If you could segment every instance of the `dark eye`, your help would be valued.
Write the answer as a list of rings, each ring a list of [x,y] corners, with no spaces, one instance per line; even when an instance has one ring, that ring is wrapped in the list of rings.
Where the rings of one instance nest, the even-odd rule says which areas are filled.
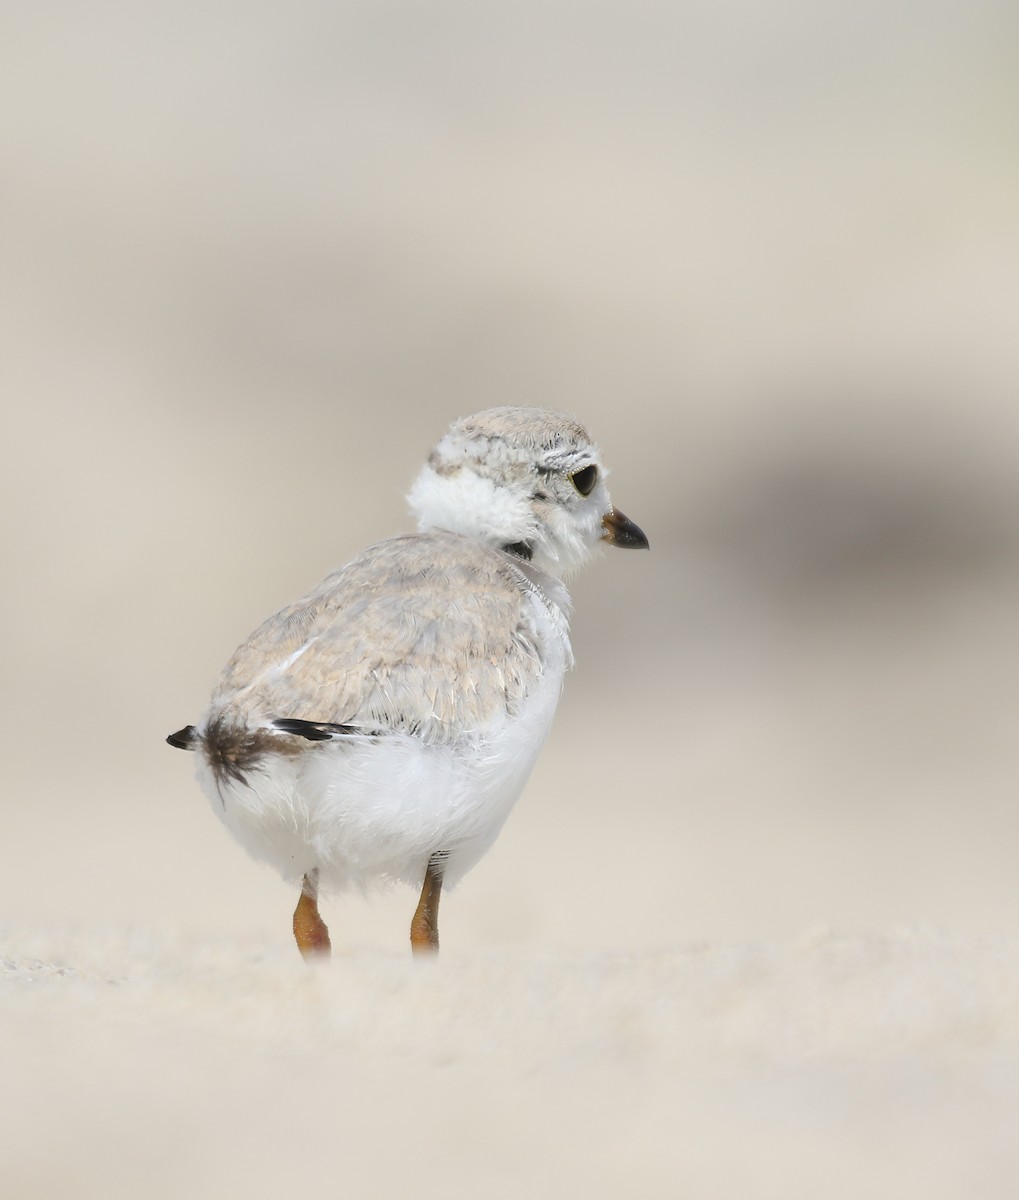
[[[598,480],[598,468],[592,464],[576,472],[570,476],[572,482],[581,496],[588,496],[593,490]]]

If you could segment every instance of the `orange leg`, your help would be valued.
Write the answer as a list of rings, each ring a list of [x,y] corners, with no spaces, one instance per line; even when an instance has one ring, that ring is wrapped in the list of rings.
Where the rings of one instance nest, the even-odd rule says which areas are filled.
[[[412,950],[415,955],[437,953],[439,949],[438,922],[439,903],[442,884],[441,856],[432,856],[426,869],[421,895],[411,923],[410,936]]]
[[[318,911],[317,899],[318,889],[317,885],[318,871],[314,869],[304,877],[301,895],[293,915],[293,931],[300,952],[306,960],[329,956],[331,947],[328,930]]]

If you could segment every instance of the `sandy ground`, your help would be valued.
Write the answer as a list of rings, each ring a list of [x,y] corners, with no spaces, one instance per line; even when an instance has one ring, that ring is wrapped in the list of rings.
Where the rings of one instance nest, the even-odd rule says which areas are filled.
[[[0,44],[0,447],[2,836],[0,842],[0,1195],[14,1197],[390,1196],[981,1197],[1019,1195],[1019,749],[1019,358],[1016,12],[991,0],[656,3],[280,0],[25,5],[5,16]],[[575,412],[603,445],[615,502],[650,534],[650,555],[605,554],[574,586],[577,667],[526,795],[491,854],[443,903],[441,962],[408,962],[409,894],[327,902],[336,959],[311,973],[289,944],[294,895],[230,844],[165,735],[199,716],[220,666],[248,630],[369,542],[407,529],[403,492],[451,417],[496,403],[548,404]]]
[[[1019,1160],[1014,1128],[1019,1086],[1019,943],[965,941],[925,932],[847,939],[823,933],[790,945],[701,943],[654,954],[448,953],[440,963],[416,964],[395,955],[353,954],[316,970],[264,945],[161,940],[112,933],[9,939],[21,954],[2,961],[3,1051],[7,1089],[17,1080],[18,1101],[4,1112],[5,1193],[14,1196],[153,1196],[400,1195],[564,1196],[1003,1197],[1014,1196]]]

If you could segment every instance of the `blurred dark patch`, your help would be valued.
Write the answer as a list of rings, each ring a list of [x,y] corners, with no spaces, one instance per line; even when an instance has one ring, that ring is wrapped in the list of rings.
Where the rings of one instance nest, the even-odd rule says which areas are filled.
[[[928,398],[922,403],[891,396],[884,402],[851,394],[839,402],[766,405],[767,420],[744,430],[743,449],[720,467],[691,520],[693,536],[766,578],[822,589],[880,577],[964,575],[1019,560],[1018,494],[1000,429],[976,406],[970,419],[960,401]]]

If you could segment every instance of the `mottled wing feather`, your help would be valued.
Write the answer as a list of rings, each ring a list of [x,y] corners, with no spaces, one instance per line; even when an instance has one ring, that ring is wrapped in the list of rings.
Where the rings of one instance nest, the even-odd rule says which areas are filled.
[[[368,731],[402,730],[441,740],[465,729],[482,729],[514,712],[540,676],[539,636],[533,617],[533,594],[525,578],[508,557],[456,535],[434,534],[392,539],[369,548],[297,602],[269,618],[237,651],[227,666],[213,698],[213,711],[251,726],[279,718],[358,727]]]

